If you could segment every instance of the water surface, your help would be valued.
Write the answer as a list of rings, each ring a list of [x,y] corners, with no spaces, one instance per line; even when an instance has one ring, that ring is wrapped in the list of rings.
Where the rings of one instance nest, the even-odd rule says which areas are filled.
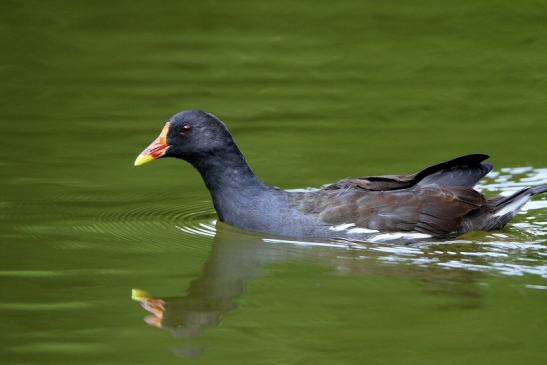
[[[545,4],[537,2],[462,1],[452,4],[431,1],[378,3],[374,2],[281,1],[273,2],[133,2],[5,1],[0,19],[0,78],[0,141],[2,146],[0,207],[1,357],[5,364],[397,364],[545,364],[547,283],[547,197],[537,197],[504,229],[497,232],[468,234],[453,240],[406,245],[395,242],[329,242],[294,240],[245,233],[217,222],[209,197],[197,173],[182,161],[162,160],[137,169],[131,165],[135,157],[158,133],[170,114],[186,108],[203,108],[225,120],[256,173],[269,183],[286,188],[316,187],[345,177],[409,172],[467,153],[490,153],[496,170],[477,187],[490,197],[547,181],[547,109]],[[137,290],[139,302],[131,299],[132,288]]]

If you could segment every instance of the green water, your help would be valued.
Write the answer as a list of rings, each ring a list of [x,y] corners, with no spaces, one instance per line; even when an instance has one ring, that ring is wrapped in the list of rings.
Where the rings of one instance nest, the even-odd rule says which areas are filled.
[[[317,186],[342,178],[369,174],[408,173],[464,153],[490,153],[497,170],[479,187],[489,195],[547,181],[547,47],[547,3],[539,1],[387,1],[269,1],[192,2],[186,1],[3,1],[0,17],[0,141],[2,146],[0,212],[1,364],[545,364],[547,360],[545,328],[547,296],[547,197],[539,197],[502,232],[470,234],[454,241],[406,246],[376,243],[297,242],[246,234],[216,222],[210,199],[197,173],[181,161],[163,160],[135,169],[133,159],[158,133],[169,115],[187,108],[203,108],[225,120],[256,173],[271,184],[287,188]],[[157,298],[138,303],[130,298],[135,287]]]

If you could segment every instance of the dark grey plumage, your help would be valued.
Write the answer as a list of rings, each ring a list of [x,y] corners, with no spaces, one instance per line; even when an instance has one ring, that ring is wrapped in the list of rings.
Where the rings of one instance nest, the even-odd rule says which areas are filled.
[[[474,185],[492,169],[492,165],[483,163],[489,156],[481,154],[467,155],[429,167],[415,174],[399,176],[373,176],[341,180],[317,190],[303,191],[288,191],[267,185],[254,175],[224,124],[211,114],[195,110],[177,113],[170,120],[166,139],[169,146],[163,157],[176,157],[188,161],[200,172],[211,195],[220,220],[239,228],[279,235],[297,237],[341,237],[365,239],[375,232],[416,232],[438,238],[450,237],[470,231],[499,229],[504,226],[528,200],[533,195],[547,191],[547,185],[525,189],[511,196],[488,199],[473,189]],[[193,131],[182,133],[183,127]]]

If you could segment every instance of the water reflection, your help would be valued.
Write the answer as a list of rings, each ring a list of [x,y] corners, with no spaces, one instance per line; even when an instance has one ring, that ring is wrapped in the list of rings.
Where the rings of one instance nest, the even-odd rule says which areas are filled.
[[[186,295],[156,298],[144,291],[134,289],[134,299],[139,300],[144,309],[150,314],[144,320],[149,325],[167,330],[176,337],[186,339],[197,337],[209,328],[217,326],[233,310],[237,307],[237,300],[245,293],[247,281],[258,276],[268,273],[269,264],[278,263],[310,264],[318,265],[336,275],[378,276],[420,281],[425,292],[435,296],[444,295],[460,299],[443,305],[454,305],[464,309],[481,306],[481,295],[480,280],[484,273],[467,270],[448,270],[442,267],[430,267],[417,265],[397,264],[385,259],[385,252],[397,252],[398,254],[413,253],[419,249],[401,245],[386,247],[382,250],[371,250],[365,251],[337,244],[300,241],[298,245],[291,241],[285,241],[242,233],[221,223],[216,224],[216,234],[210,255],[200,274],[191,284]],[[197,353],[195,349],[188,348],[179,351],[185,355]]]
[[[317,265],[335,275],[380,277],[415,281],[430,296],[452,298],[442,305],[463,310],[481,307],[486,277],[490,275],[524,276],[526,281],[522,285],[528,290],[545,290],[547,274],[545,236],[547,232],[547,216],[543,209],[547,200],[543,198],[528,203],[512,224],[503,231],[470,233],[455,240],[432,242],[405,243],[330,241],[323,242],[287,239],[248,234],[210,219],[182,223],[176,227],[186,235],[214,237],[213,245],[209,256],[200,274],[191,284],[185,295],[157,298],[140,291],[135,297],[149,314],[144,321],[150,325],[170,331],[176,337],[186,339],[198,337],[206,330],[217,326],[236,308],[238,299],[244,295],[248,280],[270,273],[272,263],[295,265],[302,264]],[[547,169],[516,168],[501,170],[478,187],[486,193],[498,194],[500,190],[511,191],[529,185],[544,183],[547,178]],[[180,351],[186,355],[196,355],[196,349],[189,347]]]

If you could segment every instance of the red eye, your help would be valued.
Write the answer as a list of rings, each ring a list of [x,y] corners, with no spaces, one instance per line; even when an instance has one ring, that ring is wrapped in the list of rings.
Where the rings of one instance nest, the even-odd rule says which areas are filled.
[[[184,125],[181,129],[180,134],[185,135],[191,132],[192,131],[192,127],[189,125]]]

